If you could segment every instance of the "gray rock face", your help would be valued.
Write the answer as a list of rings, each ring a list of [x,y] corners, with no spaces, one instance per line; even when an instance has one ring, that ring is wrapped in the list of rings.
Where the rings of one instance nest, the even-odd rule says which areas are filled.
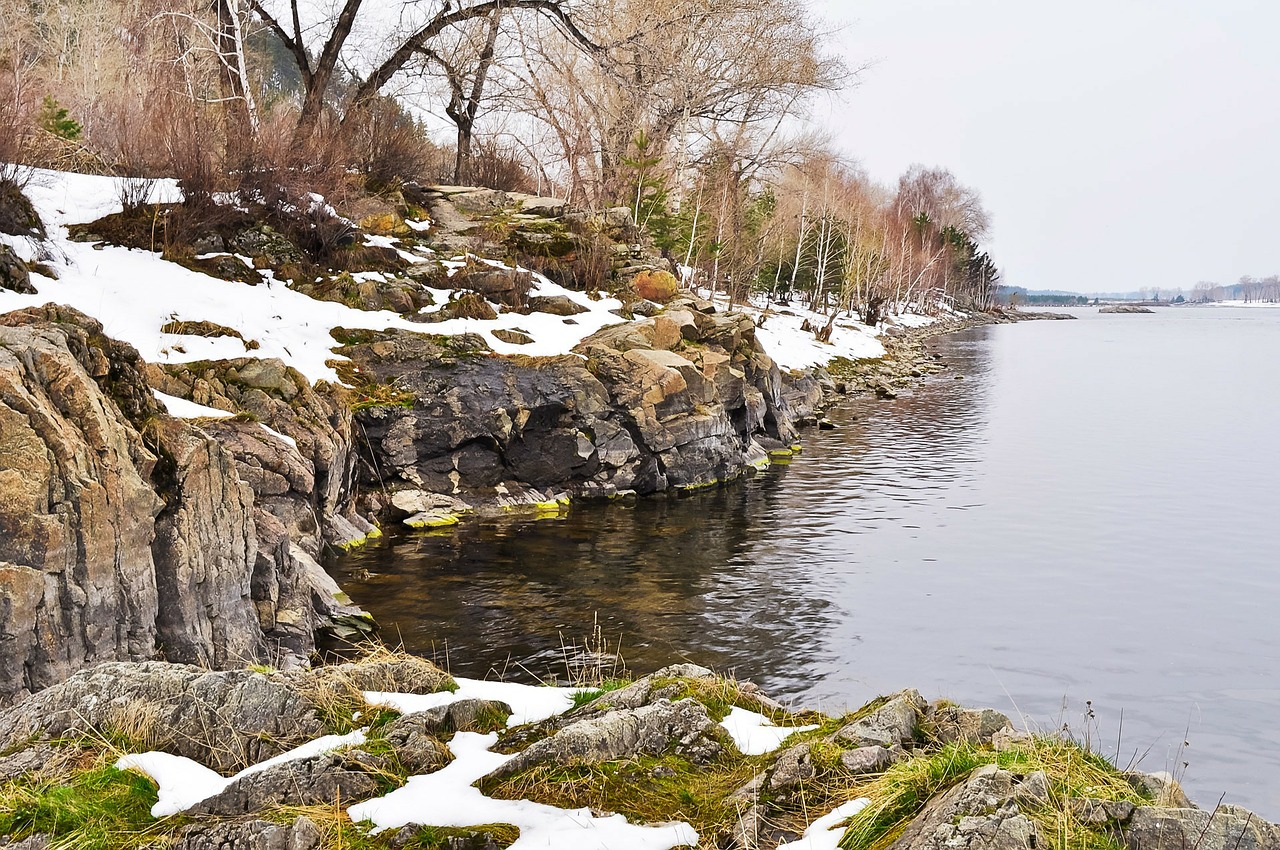
[[[249,671],[210,672],[189,666],[154,662],[137,663],[111,662],[76,673],[66,681],[34,695],[0,717],[0,751],[6,751],[31,739],[96,734],[115,729],[134,729],[149,738],[155,748],[185,756],[223,772],[234,772],[325,734],[314,703],[281,674],[272,677]]]
[[[314,631],[339,616],[364,616],[343,602],[317,563],[291,548],[298,538],[318,554],[322,542],[315,518],[322,510],[339,511],[354,463],[350,440],[321,415],[323,404],[296,387],[288,423],[279,417],[280,428],[297,430],[299,446],[314,452],[310,465],[293,450],[292,467],[251,462],[254,453],[227,433],[212,433],[200,424],[167,417],[147,386],[146,367],[132,348],[104,337],[101,324],[68,308],[48,306],[0,315],[0,706],[65,679],[76,670],[101,661],[165,658],[223,669],[270,657],[278,646],[297,660],[314,648]],[[263,399],[262,408],[280,410],[257,384],[279,383],[267,370],[248,371],[242,400]],[[233,425],[262,432],[266,443],[274,440],[254,422]],[[283,496],[274,485],[288,482]]]
[[[199,803],[188,810],[191,815],[235,816],[260,812],[274,807],[293,806],[345,805],[369,798],[378,792],[378,784],[372,772],[378,769],[367,754],[355,751],[347,753],[333,753],[285,763],[247,774],[234,781],[218,794]]]
[[[86,326],[44,321],[43,311],[34,310],[0,316],[0,638],[0,705],[65,678],[81,666],[100,660],[153,657],[156,649],[158,600],[152,551],[154,520],[163,505],[148,482],[158,460],[97,381],[109,385],[117,374],[126,379],[133,349],[118,345],[90,346],[93,323]],[[155,413],[154,401],[141,400],[147,413]]]
[[[1145,806],[1137,808],[1122,833],[1124,846],[1132,850],[1275,850],[1280,847],[1280,826],[1266,822],[1244,809],[1224,804],[1212,812],[1193,808],[1164,808]]]
[[[888,748],[914,740],[921,719],[927,704],[916,690],[906,690],[890,699],[887,703],[864,718],[856,720],[837,731],[834,735],[838,740],[858,746],[880,746]]]
[[[322,836],[314,822],[304,816],[298,818],[291,826],[260,820],[220,822],[190,826],[175,846],[175,850],[315,850],[321,846]]]
[[[720,752],[721,746],[714,736],[716,725],[703,705],[690,698],[673,703],[663,700],[635,709],[616,710],[602,716],[572,723],[550,737],[534,743],[487,777],[486,781],[504,778],[540,764],[596,764],[642,754],[657,755],[672,751],[682,753],[697,761],[710,759]]]
[[[152,432],[168,461],[167,503],[156,520],[153,549],[159,605],[156,623],[166,659],[218,669],[230,666],[242,666],[268,655],[250,590],[257,545],[252,490],[238,477],[232,456],[218,443],[179,420],[158,419]]]
[[[890,847],[894,850],[956,850],[963,847],[972,850],[1022,850],[1046,846],[1037,825],[1011,804],[1021,780],[1013,774],[991,765],[976,770],[969,779],[929,802],[922,813],[911,822],[900,837]]]

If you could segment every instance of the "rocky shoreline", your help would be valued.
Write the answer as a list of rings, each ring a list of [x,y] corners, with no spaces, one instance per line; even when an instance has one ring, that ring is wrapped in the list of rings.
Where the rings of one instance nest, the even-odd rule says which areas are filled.
[[[997,710],[968,709],[907,690],[838,717],[783,707],[750,683],[721,678],[695,665],[676,665],[634,681],[600,681],[559,688],[457,680],[424,660],[383,652],[353,663],[292,672],[260,668],[220,672],[160,662],[102,664],[22,701],[0,719],[0,846],[30,850],[59,847],[291,850],[514,847],[623,848],[720,847],[735,850],[873,850],[1101,848],[1135,850],[1271,850],[1280,845],[1280,828],[1235,805],[1196,808],[1171,776],[1120,770],[1063,735],[1022,732]]]

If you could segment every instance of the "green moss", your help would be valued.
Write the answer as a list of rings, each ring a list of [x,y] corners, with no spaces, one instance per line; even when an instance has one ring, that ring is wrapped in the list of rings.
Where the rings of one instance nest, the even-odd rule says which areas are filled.
[[[412,528],[419,529],[435,529],[448,528],[460,524],[460,518],[454,514],[440,514],[428,516],[420,519],[414,519],[406,520],[405,524]]]

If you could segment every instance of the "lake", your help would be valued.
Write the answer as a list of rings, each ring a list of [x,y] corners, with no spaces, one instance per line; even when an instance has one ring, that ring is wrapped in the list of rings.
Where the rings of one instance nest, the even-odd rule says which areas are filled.
[[[1280,308],[1183,307],[1145,315],[1104,315],[1079,309],[1080,321],[992,326],[930,340],[950,370],[894,401],[853,400],[830,413],[839,430],[805,433],[805,454],[746,482],[695,496],[575,507],[561,519],[476,521],[445,532],[400,536],[329,565],[345,589],[380,620],[386,636],[465,675],[560,676],[597,631],[637,674],[686,659],[757,682],[774,696],[834,711],[907,686],[969,705],[992,706],[1041,729],[1069,728],[1124,764],[1176,773],[1201,806],[1212,807],[1222,795],[1280,821]]]

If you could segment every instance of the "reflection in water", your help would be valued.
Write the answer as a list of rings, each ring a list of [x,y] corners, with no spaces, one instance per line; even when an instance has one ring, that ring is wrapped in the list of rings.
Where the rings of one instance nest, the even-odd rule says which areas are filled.
[[[1182,310],[1147,316],[1083,315],[1084,321],[990,327],[933,341],[960,381],[945,375],[894,402],[856,401],[834,414],[839,431],[808,434],[806,455],[741,485],[682,499],[646,499],[630,505],[576,506],[565,519],[471,523],[450,531],[401,537],[330,565],[346,589],[410,649],[447,660],[460,674],[564,675],[562,640],[582,642],[596,618],[635,672],[686,659],[755,680],[775,694],[835,709],[905,686],[968,703],[991,705],[1053,729],[1065,719],[1079,730],[1082,702],[1091,699],[1100,719],[1094,736],[1114,743],[1123,708],[1122,761],[1150,747],[1143,769],[1182,769],[1194,794],[1211,801],[1224,790],[1273,819],[1280,818],[1279,631],[1258,601],[1274,604],[1280,581],[1274,567],[1280,420],[1280,375],[1272,367],[1280,310]]]

